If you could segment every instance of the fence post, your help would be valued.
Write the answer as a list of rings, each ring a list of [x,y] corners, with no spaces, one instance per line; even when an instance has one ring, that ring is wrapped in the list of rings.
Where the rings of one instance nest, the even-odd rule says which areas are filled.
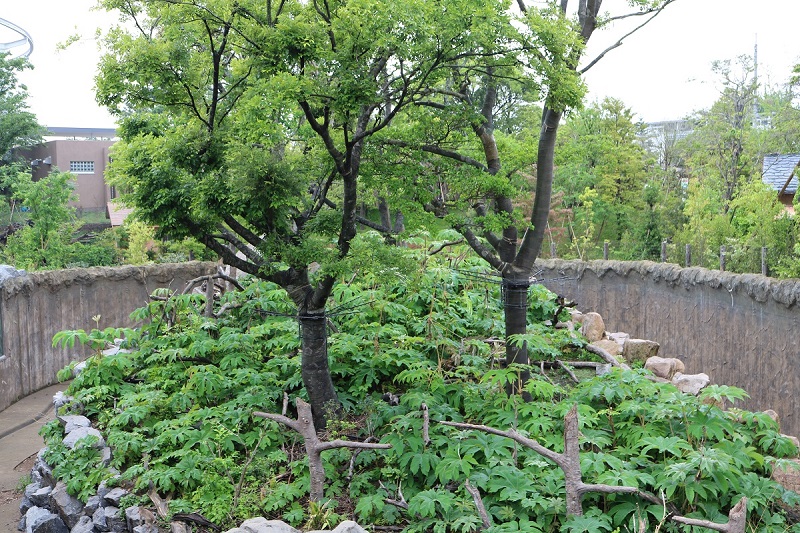
[[[608,241],[604,241],[603,250],[603,259],[607,261],[609,257],[609,245]]]
[[[761,272],[763,276],[767,276],[768,274],[767,257],[767,247],[762,247],[761,250]]]
[[[555,258],[557,257],[556,252],[556,243],[552,241],[551,240],[550,247],[550,252],[551,258]]]
[[[725,271],[726,250],[726,246],[721,244],[720,249],[720,254],[719,258],[720,262],[720,271]]]
[[[691,266],[691,245],[686,243],[685,248],[685,267],[688,267],[687,268]]]
[[[661,262],[664,263],[667,261],[667,241],[663,240],[661,244]]]

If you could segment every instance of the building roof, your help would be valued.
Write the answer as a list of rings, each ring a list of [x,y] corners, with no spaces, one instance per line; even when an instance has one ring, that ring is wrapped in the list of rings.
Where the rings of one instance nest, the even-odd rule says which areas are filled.
[[[796,168],[800,162],[800,154],[771,154],[764,156],[762,171],[762,181],[771,186],[774,190],[788,194],[796,194],[798,186],[798,179],[795,174]]]
[[[112,227],[122,226],[128,215],[132,214],[133,208],[126,208],[117,203],[117,202],[113,200],[107,203],[107,211]]]

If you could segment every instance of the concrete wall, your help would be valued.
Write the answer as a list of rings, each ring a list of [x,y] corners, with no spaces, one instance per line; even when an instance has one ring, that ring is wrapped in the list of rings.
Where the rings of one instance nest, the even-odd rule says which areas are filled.
[[[625,331],[633,337],[653,340],[661,344],[660,355],[683,359],[687,373],[707,372],[713,383],[737,386],[747,391],[751,397],[742,407],[751,410],[773,409],[780,414],[783,433],[800,434],[800,295],[800,280],[777,280],[753,274],[742,275],[696,268],[682,268],[672,264],[641,262],[539,260],[536,265],[544,271],[539,275],[550,290],[576,301],[581,312],[596,311],[604,317],[607,331]]]
[[[151,292],[160,287],[182,290],[188,280],[214,272],[216,263],[191,262],[181,264],[73,269],[30,273],[24,276],[5,280],[0,288],[0,315],[2,319],[3,353],[0,362],[0,411],[18,399],[56,382],[56,373],[79,354],[83,357],[89,353],[85,348],[77,346],[73,349],[53,348],[52,338],[58,331],[80,329],[88,331],[95,327],[93,316],[100,315],[99,328],[126,326],[132,325],[129,316],[132,311],[145,305]]]

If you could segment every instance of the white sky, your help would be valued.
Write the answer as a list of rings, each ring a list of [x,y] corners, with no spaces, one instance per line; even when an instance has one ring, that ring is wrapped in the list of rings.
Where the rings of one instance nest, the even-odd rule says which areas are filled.
[[[710,107],[719,92],[710,69],[712,60],[733,59],[742,54],[752,55],[757,34],[760,81],[772,83],[782,82],[790,78],[792,66],[800,61],[800,0],[675,0],[661,15],[594,66],[585,77],[590,90],[588,101],[610,96],[619,98],[643,120],[652,121],[680,118],[695,110]],[[104,13],[91,11],[96,0],[0,0],[0,16],[27,30],[34,40],[34,51],[30,59],[35,68],[21,76],[30,93],[29,105],[41,123],[47,126],[74,127],[114,127],[114,119],[95,103],[93,92],[94,78],[99,51],[93,37],[97,28],[106,28],[115,19]],[[596,54],[609,44],[608,37],[623,35],[628,24],[593,35],[588,55]],[[57,46],[77,31],[86,39],[58,52]],[[614,12],[625,5],[625,0],[605,0],[603,9]]]

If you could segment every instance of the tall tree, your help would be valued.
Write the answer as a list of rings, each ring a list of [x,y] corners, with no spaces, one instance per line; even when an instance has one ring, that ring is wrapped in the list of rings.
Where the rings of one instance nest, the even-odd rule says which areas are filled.
[[[569,0],[549,1],[543,6],[528,6],[524,0],[518,0],[517,5],[522,15],[517,25],[525,39],[523,49],[530,54],[530,62],[536,66],[533,73],[519,66],[485,60],[482,56],[473,57],[471,62],[454,65],[452,77],[417,104],[428,112],[419,111],[418,123],[426,135],[426,142],[392,138],[387,144],[449,160],[450,168],[442,172],[440,164],[429,163],[425,168],[437,181],[427,189],[433,194],[426,198],[428,209],[448,218],[470,245],[502,277],[506,334],[508,338],[526,333],[527,293],[534,264],[545,236],[551,204],[556,136],[565,109],[580,105],[583,91],[580,75],[596,64],[606,53],[622,44],[623,39],[644,26],[675,0],[635,0],[629,3],[639,11],[606,17],[600,17],[601,0],[580,0],[572,18]],[[543,105],[537,136],[509,136],[495,128],[500,91],[513,87],[509,80],[520,85],[529,95],[538,93]],[[643,17],[644,22],[580,68],[584,47],[596,30],[614,21],[629,17]],[[525,187],[519,180],[526,171],[535,173],[535,193],[532,210],[523,216],[518,210],[513,198]],[[507,341],[506,364],[527,364],[529,360],[527,344]],[[527,381],[527,374],[522,372],[521,382]],[[472,211],[463,210],[465,201]]]
[[[359,0],[239,0],[102,0],[103,7],[119,10],[132,32],[117,27],[109,32],[97,82],[99,101],[124,118],[111,169],[112,180],[124,190],[139,217],[173,236],[193,235],[234,267],[281,285],[297,306],[302,335],[302,375],[318,428],[324,424],[326,405],[336,409],[338,402],[328,365],[325,332],[325,308],[337,279],[356,268],[351,248],[356,232],[359,182],[362,178],[362,160],[373,139],[395,123],[398,116],[447,82],[455,66],[481,59],[518,65],[524,51],[503,1],[445,0],[440,2]],[[322,265],[312,274],[311,263]]]

